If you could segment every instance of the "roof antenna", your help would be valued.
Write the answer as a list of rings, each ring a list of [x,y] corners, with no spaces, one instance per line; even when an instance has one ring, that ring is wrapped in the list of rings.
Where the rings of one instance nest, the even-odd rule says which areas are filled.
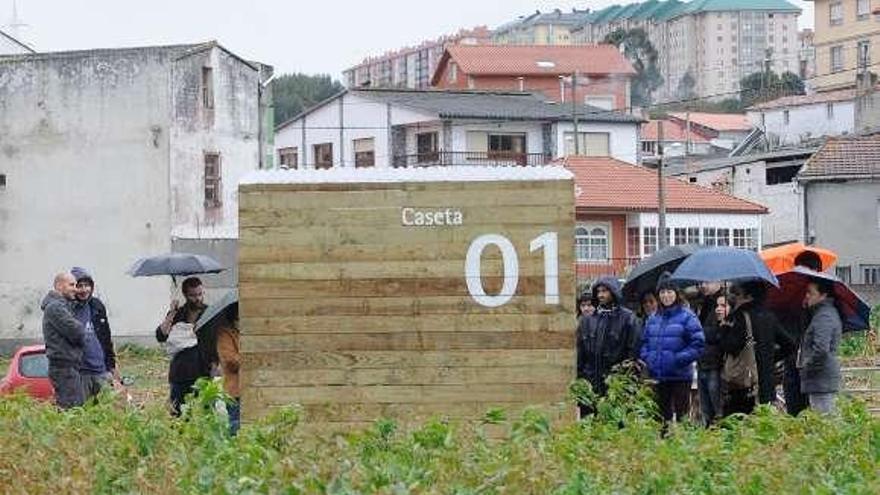
[[[21,29],[29,26],[26,24],[19,18],[17,8],[17,1],[13,0],[12,5],[12,15],[9,22],[8,27],[10,31],[11,36],[19,40],[22,40],[21,35]]]

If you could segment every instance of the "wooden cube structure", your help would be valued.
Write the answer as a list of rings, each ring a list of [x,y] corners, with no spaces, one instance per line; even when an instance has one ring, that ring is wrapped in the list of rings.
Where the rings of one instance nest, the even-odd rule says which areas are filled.
[[[495,406],[513,413],[532,405],[556,412],[556,419],[574,418],[574,407],[562,404],[575,373],[574,191],[570,173],[561,167],[440,167],[416,169],[279,170],[253,173],[240,184],[239,268],[242,368],[242,404],[244,420],[253,420],[277,405],[301,404],[306,421],[354,428],[387,416],[406,423],[437,416],[458,419],[478,418]]]

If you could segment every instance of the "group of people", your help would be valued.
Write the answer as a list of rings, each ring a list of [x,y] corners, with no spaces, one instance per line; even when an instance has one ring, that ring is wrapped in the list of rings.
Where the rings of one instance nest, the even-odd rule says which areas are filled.
[[[43,334],[49,366],[49,378],[54,391],[56,404],[63,409],[80,406],[96,396],[107,386],[122,387],[106,307],[94,294],[95,279],[84,269],[75,267],[69,271],[56,274],[53,286],[40,304],[43,311]],[[203,284],[196,276],[183,280],[182,289],[185,301],[182,305],[174,298],[165,317],[156,329],[156,340],[163,344],[171,358],[168,377],[170,388],[169,399],[171,414],[178,417],[186,397],[195,392],[195,384],[198,379],[222,375],[225,390],[233,400],[227,404],[231,431],[234,435],[240,426],[239,352],[238,311],[222,311],[210,327],[197,331],[195,325],[206,309]]]
[[[53,287],[43,299],[41,307],[44,313],[42,327],[49,367],[49,378],[54,389],[56,402],[63,409],[84,405],[86,401],[96,397],[105,386],[121,387],[121,380],[116,364],[116,359],[107,312],[101,300],[94,296],[95,283],[93,278],[84,268],[74,267],[71,271],[57,274],[54,279]]]
[[[757,404],[783,402],[788,413],[796,415],[808,407],[824,414],[833,413],[840,384],[840,365],[836,354],[842,331],[842,321],[834,302],[832,284],[817,277],[808,282],[802,308],[776,313],[764,307],[768,287],[762,282],[726,283],[722,281],[701,283],[696,297],[687,299],[666,273],[659,276],[656,290],[643,293],[636,313],[625,306],[617,278],[601,278],[578,298],[577,357],[577,375],[590,383],[594,391],[601,396],[607,392],[606,379],[616,365],[631,360],[653,384],[658,407],[665,422],[688,418],[690,408],[691,386],[696,376],[702,422],[708,426],[723,417],[736,413],[750,413]],[[822,268],[817,256],[807,253],[794,262],[818,271]],[[784,400],[777,399],[777,385],[783,386]],[[581,406],[581,416],[592,413],[590,406]]]

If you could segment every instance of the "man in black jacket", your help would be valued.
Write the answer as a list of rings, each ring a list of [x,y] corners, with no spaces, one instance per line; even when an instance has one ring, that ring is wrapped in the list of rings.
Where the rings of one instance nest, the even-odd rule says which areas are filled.
[[[619,281],[612,277],[606,277],[598,280],[592,287],[592,297],[595,310],[593,314],[581,318],[577,331],[577,376],[587,380],[598,395],[604,395],[607,391],[605,380],[614,366],[628,359],[637,359],[641,340],[641,326],[633,312],[621,305],[622,297]],[[590,414],[589,408],[581,407],[581,415]]]
[[[74,317],[71,306],[75,297],[76,283],[72,274],[64,272],[55,276],[53,288],[44,298],[41,304],[43,315],[42,327],[46,353],[49,363],[49,378],[54,390],[56,404],[63,409],[79,406],[84,403],[82,384],[79,369],[83,353],[84,331],[82,324]]]
[[[169,369],[170,399],[171,411],[174,416],[179,416],[181,412],[181,407],[187,394],[194,392],[194,384],[200,378],[210,376],[211,356],[216,353],[207,348],[211,345],[199,336],[197,342],[193,345],[178,351],[172,358]],[[181,288],[185,299],[185,304],[181,307],[177,299],[172,300],[169,311],[164,319],[156,329],[156,340],[161,343],[167,342],[172,331],[179,332],[190,331],[196,322],[207,307],[204,303],[204,293],[202,283],[197,277],[189,277],[183,281]]]
[[[85,333],[85,341],[83,358],[80,370],[84,393],[86,399],[96,396],[111,378],[118,385],[120,380],[116,364],[116,357],[106,308],[102,301],[93,295],[95,283],[91,274],[81,267],[75,267],[70,270],[76,281],[76,301],[73,308],[75,316],[84,325]]]

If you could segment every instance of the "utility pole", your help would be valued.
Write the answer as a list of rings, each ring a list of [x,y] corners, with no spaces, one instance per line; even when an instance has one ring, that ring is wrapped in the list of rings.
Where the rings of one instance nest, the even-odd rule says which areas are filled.
[[[690,113],[688,110],[686,113],[686,143],[685,156],[689,155],[691,148],[691,128]]]
[[[664,153],[663,148],[663,125],[664,119],[658,120],[658,164],[657,168],[658,184],[658,224],[657,241],[658,249],[662,249],[666,247],[666,216],[665,193],[663,166],[663,157]]]
[[[579,138],[578,126],[576,89],[577,85],[577,72],[572,73],[572,99],[571,97],[573,127],[574,147],[575,155],[580,155]]]

